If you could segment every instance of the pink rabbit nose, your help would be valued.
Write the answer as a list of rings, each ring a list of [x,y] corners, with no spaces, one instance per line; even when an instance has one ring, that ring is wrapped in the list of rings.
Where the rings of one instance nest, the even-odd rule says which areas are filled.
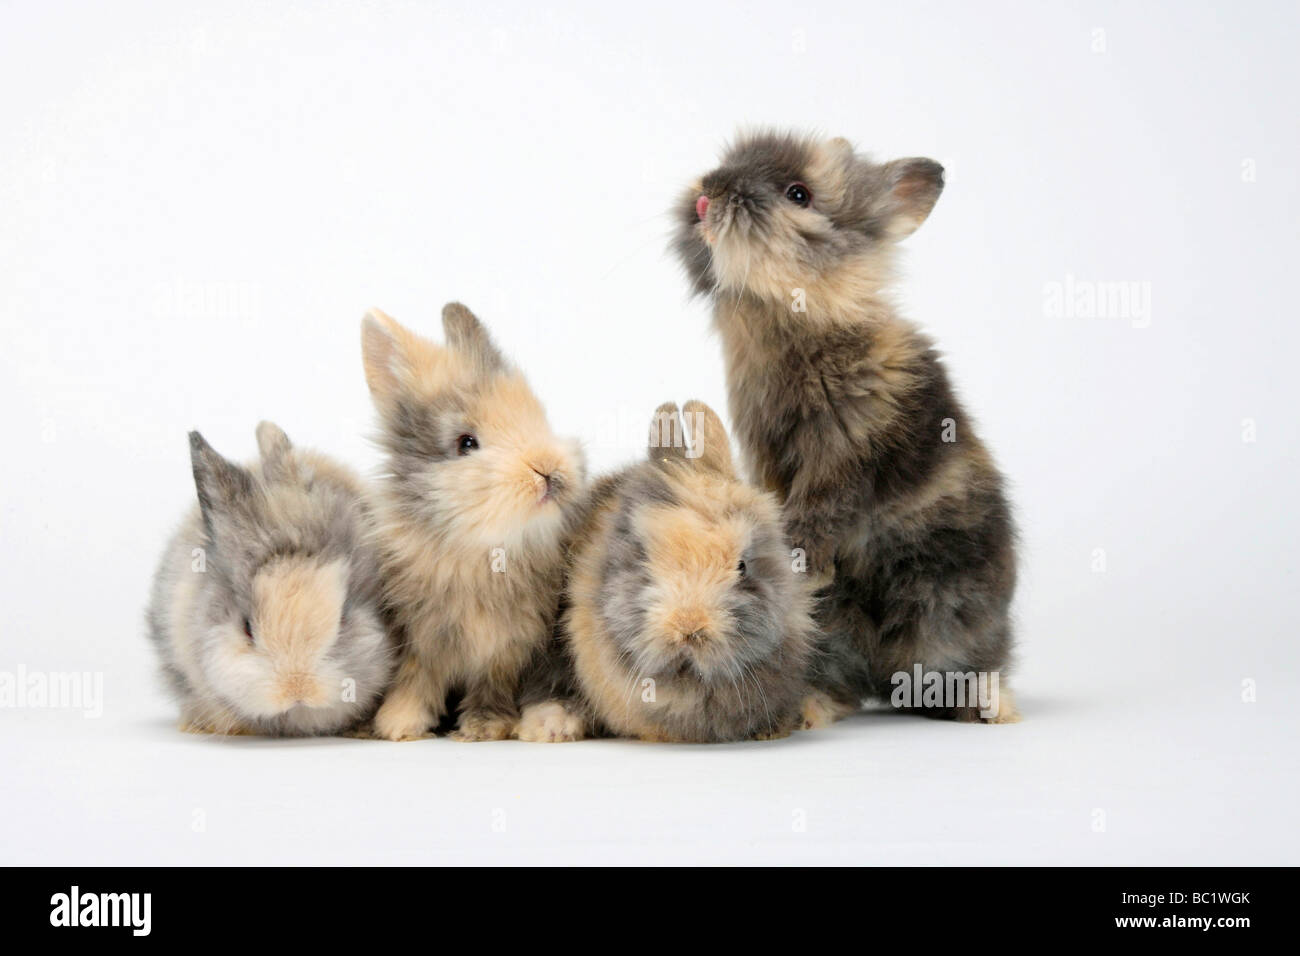
[[[702,221],[706,216],[710,203],[709,198],[704,195],[700,195],[696,202],[697,217]]]

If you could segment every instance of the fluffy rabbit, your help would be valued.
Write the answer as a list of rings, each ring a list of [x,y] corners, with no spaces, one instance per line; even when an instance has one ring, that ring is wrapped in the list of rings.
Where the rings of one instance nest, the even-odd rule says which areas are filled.
[[[806,551],[810,574],[827,587],[818,603],[817,621],[826,634],[826,652],[816,665],[820,686],[841,711],[854,709],[865,696],[892,698],[902,675],[994,675],[1008,668],[1013,640],[1009,611],[1016,578],[1015,533],[1002,477],[959,401],[931,341],[896,313],[888,292],[896,245],[926,219],[944,187],[942,166],[918,157],[879,164],[857,154],[846,141],[761,132],[741,139],[728,150],[720,167],[693,184],[677,205],[677,251],[697,293],[710,296],[725,355],[731,413],[754,480],[783,501],[792,545]],[[1005,691],[991,708],[946,700],[932,715],[1002,722],[1016,719],[1015,706]]]
[[[361,325],[365,375],[381,421],[380,442],[387,456],[387,471],[375,501],[376,534],[381,548],[387,598],[403,631],[404,648],[395,683],[374,719],[375,736],[397,741],[425,736],[445,714],[449,690],[462,693],[455,738],[469,741],[502,739],[514,732],[519,674],[552,632],[561,583],[564,539],[585,481],[584,460],[575,442],[554,437],[543,409],[519,371],[502,356],[477,318],[461,304],[444,307],[445,348],[420,337],[377,310],[368,314]]]
[[[535,741],[573,740],[596,732],[654,740],[701,742],[784,736],[800,722],[813,631],[805,578],[793,570],[776,499],[737,480],[723,423],[706,405],[692,401],[685,406],[686,419],[693,424],[688,437],[676,405],[661,406],[652,427],[649,459],[596,483],[573,541],[565,610],[555,643],[530,677],[521,698],[523,711],[517,737]]]
[[[261,461],[246,468],[222,458],[196,431],[189,434],[198,505],[171,540],[157,569],[147,621],[166,678],[181,705],[183,730],[206,733],[288,735],[330,734],[348,729],[372,713],[391,673],[394,651],[380,608],[381,595],[376,554],[366,543],[361,482],[352,472],[316,453],[294,448],[279,427],[265,421],[256,428]]]

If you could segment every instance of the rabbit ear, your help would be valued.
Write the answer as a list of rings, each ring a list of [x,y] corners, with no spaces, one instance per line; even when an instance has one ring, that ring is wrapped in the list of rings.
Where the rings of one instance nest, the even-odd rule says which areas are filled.
[[[244,468],[229,461],[216,452],[197,430],[189,433],[192,467],[200,508],[205,525],[211,533],[218,517],[246,504],[254,489],[252,477]]]
[[[507,363],[492,341],[484,325],[467,307],[458,302],[452,302],[443,307],[442,318],[446,340],[450,348],[473,359],[482,372],[493,372],[503,370]]]
[[[256,428],[256,436],[264,473],[271,481],[281,481],[290,478],[295,473],[291,442],[285,432],[271,421],[261,421]]]
[[[647,455],[650,461],[660,464],[686,460],[688,456],[688,441],[678,407],[675,402],[665,402],[657,408],[650,422]]]
[[[363,362],[367,383],[372,394],[377,398],[388,399],[397,394],[408,379],[411,371],[410,342],[414,336],[398,322],[377,308],[372,308],[363,317],[361,331]]]
[[[698,466],[715,472],[729,479],[736,478],[729,438],[722,420],[709,406],[697,400],[689,400],[684,407],[684,421],[690,431],[691,440],[688,449],[688,457],[696,461]]]
[[[842,160],[849,160],[853,158],[854,150],[852,143],[846,138],[842,137],[834,137],[826,141],[825,148],[834,155]]]
[[[877,168],[880,185],[876,203],[888,237],[896,241],[907,237],[925,221],[936,203],[944,187],[944,169],[938,162],[927,158],[907,158],[891,161]]]

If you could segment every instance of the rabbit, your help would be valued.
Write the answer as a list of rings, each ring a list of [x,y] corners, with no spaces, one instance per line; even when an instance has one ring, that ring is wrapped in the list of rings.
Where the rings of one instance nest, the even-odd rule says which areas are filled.
[[[146,622],[166,680],[180,704],[182,730],[200,733],[288,736],[323,735],[350,730],[373,713],[394,665],[395,651],[384,613],[376,552],[366,542],[364,491],[360,479],[345,467],[312,451],[296,448],[278,426],[263,421],[256,430],[260,461],[245,467],[222,458],[197,431],[188,434],[198,503],[169,542],[155,575]]]
[[[809,693],[805,674],[815,636],[805,578],[793,570],[776,498],[737,480],[724,424],[708,406],[694,401],[685,404],[685,418],[694,424],[688,436],[676,404],[661,405],[652,424],[648,460],[600,480],[594,486],[572,540],[564,609],[555,644],[531,673],[521,697],[522,713],[517,735],[520,740],[554,742],[607,734],[659,741],[714,742],[785,736],[803,721],[802,706]]]
[[[826,637],[813,667],[832,717],[853,711],[869,696],[905,706],[899,680],[918,666],[927,673],[1003,675],[1010,667],[1013,643],[1010,609],[1016,581],[1016,531],[1003,477],[976,432],[931,341],[898,313],[888,294],[897,244],[925,221],[944,187],[943,166],[929,159],[909,157],[881,164],[855,152],[849,141],[765,131],[744,135],[725,152],[720,166],[688,187],[675,208],[674,247],[696,293],[709,297],[724,350],[730,410],[752,480],[781,497],[792,545],[803,550],[817,590],[816,620]],[[993,707],[946,701],[929,715],[1001,723],[1019,719],[1013,698],[1004,688]]]
[[[448,692],[461,693],[454,738],[461,741],[502,740],[514,733],[519,674],[551,634],[558,604],[565,539],[586,482],[584,457],[576,441],[554,436],[542,407],[519,370],[498,351],[481,322],[462,304],[450,303],[442,311],[445,347],[417,335],[376,309],[361,322],[364,372],[380,421],[379,443],[386,455],[387,474],[379,484],[374,507],[374,532],[382,557],[386,596],[402,630],[403,650],[395,681],[376,715],[373,730],[379,738],[402,741],[427,736],[446,713]]]

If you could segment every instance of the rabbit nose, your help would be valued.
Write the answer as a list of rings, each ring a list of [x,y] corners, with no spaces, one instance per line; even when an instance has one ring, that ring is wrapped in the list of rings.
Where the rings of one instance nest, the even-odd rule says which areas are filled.
[[[696,210],[698,219],[702,221],[706,215],[711,202],[707,195],[700,195],[696,201]]]
[[[670,619],[669,623],[672,628],[681,638],[685,643],[697,643],[707,636],[708,616],[701,610],[676,611]]]
[[[304,701],[313,695],[315,688],[315,682],[309,674],[294,673],[286,676],[281,683],[281,691],[286,698],[294,702]]]

